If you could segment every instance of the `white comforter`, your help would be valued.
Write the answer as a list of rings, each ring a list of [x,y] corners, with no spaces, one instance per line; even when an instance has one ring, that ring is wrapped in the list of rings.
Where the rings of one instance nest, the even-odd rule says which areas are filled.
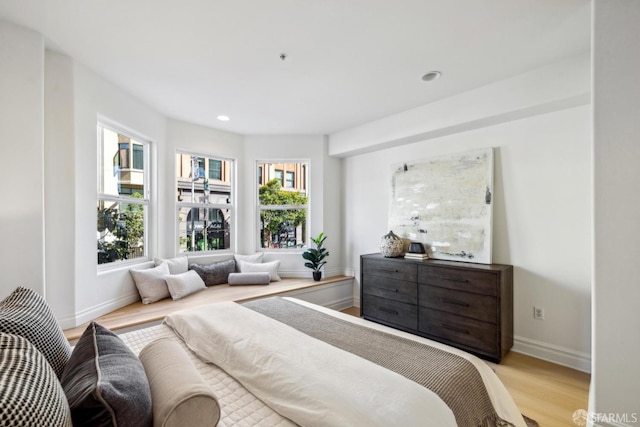
[[[164,320],[185,342],[200,357],[219,366],[241,383],[250,391],[282,415],[302,426],[434,426],[443,427],[456,425],[454,415],[439,397],[429,390],[389,370],[308,336],[286,325],[234,303],[222,303],[172,314]]]

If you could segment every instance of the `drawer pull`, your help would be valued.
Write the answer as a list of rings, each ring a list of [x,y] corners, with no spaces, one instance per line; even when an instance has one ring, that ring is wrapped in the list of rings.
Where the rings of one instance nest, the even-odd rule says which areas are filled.
[[[458,332],[464,333],[465,334],[469,334],[469,331],[466,329],[448,325],[442,324],[441,326],[444,328]]]
[[[469,304],[467,303],[462,302],[445,298],[441,298],[440,300],[445,303],[462,306],[465,307],[469,307]]]
[[[389,272],[398,273],[399,271],[397,269],[389,268],[380,268],[380,270]]]
[[[399,313],[398,311],[391,309],[386,308],[384,307],[380,307],[379,309],[380,311],[395,315],[398,315]]]
[[[398,293],[399,291],[398,289],[382,288],[380,289],[391,292]]]
[[[469,280],[467,279],[461,279],[454,277],[440,276],[439,279],[451,281],[465,283],[469,283]]]

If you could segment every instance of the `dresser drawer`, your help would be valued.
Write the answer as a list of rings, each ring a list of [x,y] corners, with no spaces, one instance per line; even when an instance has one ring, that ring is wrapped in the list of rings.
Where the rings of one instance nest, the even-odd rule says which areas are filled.
[[[497,330],[495,325],[481,322],[441,311],[420,307],[419,310],[419,331],[424,334],[442,339],[455,344],[459,344],[489,355],[495,355],[497,347]]]
[[[418,283],[425,284],[445,288],[496,296],[498,292],[498,285],[496,275],[488,272],[476,271],[434,266],[419,266],[418,275]]]
[[[364,294],[363,315],[366,319],[370,317],[383,322],[392,324],[402,328],[410,329],[415,331],[417,328],[417,306],[400,302],[377,297],[369,294]]]
[[[399,262],[381,259],[363,259],[362,264],[362,268],[367,274],[399,280],[415,282],[417,279],[417,264]]]
[[[415,304],[417,300],[417,283],[391,279],[383,277],[370,275],[365,273],[363,276],[363,293],[372,295],[397,301]]]
[[[492,296],[476,294],[432,286],[420,284],[418,291],[418,305],[424,307],[438,310],[495,324],[498,317],[498,307],[497,298]]]

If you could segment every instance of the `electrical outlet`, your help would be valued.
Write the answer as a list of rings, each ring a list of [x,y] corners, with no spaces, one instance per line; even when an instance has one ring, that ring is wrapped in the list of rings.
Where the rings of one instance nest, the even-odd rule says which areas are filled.
[[[534,319],[540,320],[544,320],[544,308],[540,307],[534,306],[533,311],[533,315]]]

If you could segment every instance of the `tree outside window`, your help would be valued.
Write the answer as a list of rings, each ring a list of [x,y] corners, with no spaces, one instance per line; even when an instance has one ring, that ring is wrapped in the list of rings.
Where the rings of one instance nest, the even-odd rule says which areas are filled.
[[[258,187],[260,240],[259,245],[261,249],[297,249],[306,247],[308,238],[307,226],[308,206],[309,202],[305,179],[297,183],[295,179],[288,179],[303,171],[306,171],[307,163],[272,163],[260,162],[258,166],[258,180],[266,183]],[[282,178],[287,176],[287,187],[283,186]]]

